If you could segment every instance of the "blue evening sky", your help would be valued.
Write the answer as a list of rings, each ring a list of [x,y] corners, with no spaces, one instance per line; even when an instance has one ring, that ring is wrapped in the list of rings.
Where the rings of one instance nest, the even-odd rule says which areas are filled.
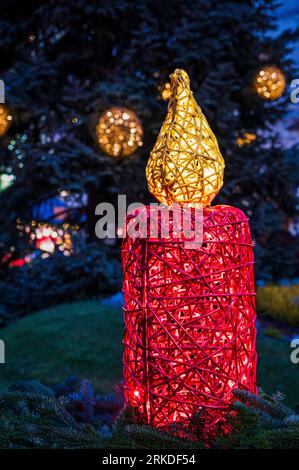
[[[287,148],[295,144],[299,144],[299,130],[298,126],[299,120],[298,121],[299,111],[299,103],[295,104],[290,102],[289,107],[289,112],[280,123],[277,123],[276,128],[277,132],[280,136],[283,146]],[[277,11],[277,19],[279,31],[281,31],[289,28],[293,29],[294,28],[299,27],[299,0],[282,0],[280,6]],[[294,59],[299,71],[299,40],[293,46],[293,50],[290,56]]]
[[[277,15],[279,30],[283,30],[283,29],[299,27],[299,0],[285,0],[281,2],[281,6],[277,11]],[[299,40],[294,46],[294,50],[291,56],[295,59],[299,68]]]

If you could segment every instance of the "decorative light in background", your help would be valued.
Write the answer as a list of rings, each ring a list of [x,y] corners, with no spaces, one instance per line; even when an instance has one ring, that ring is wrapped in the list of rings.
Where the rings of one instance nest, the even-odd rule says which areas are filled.
[[[65,190],[61,190],[63,191],[60,191],[59,195],[63,198],[65,198],[69,196],[70,195],[70,191]]]
[[[28,40],[30,43],[31,43],[35,41],[36,37],[32,32],[30,35],[29,33]]]
[[[0,104],[0,136],[3,136],[7,131],[9,127],[11,120],[12,122],[12,117],[9,113],[7,106]]]
[[[20,236],[26,235],[30,240],[35,249],[40,250],[43,258],[55,253],[58,249],[63,255],[67,256],[71,255],[73,247],[72,234],[78,231],[79,227],[65,223],[61,225],[55,225],[45,222],[38,222],[33,219],[30,223],[26,223],[18,219],[17,222],[17,229]],[[27,256],[28,260],[30,260],[32,256]]]
[[[15,176],[11,174],[3,173],[4,174],[0,174],[0,192],[4,190],[12,185],[15,179]]]
[[[236,140],[236,144],[240,147],[242,147],[251,143],[256,140],[256,136],[257,137],[255,133],[246,132],[241,136],[239,136]]]
[[[215,198],[223,183],[224,161],[219,149],[217,141],[200,107],[196,102],[190,89],[190,81],[187,73],[181,70],[176,70],[171,77],[171,97],[168,107],[168,112],[153,150],[150,155],[146,170],[146,174],[149,190],[162,204],[170,205],[175,202],[180,203],[188,203],[195,206],[201,205],[206,206]]]
[[[43,224],[38,224],[37,228],[31,232],[30,236],[31,240],[35,241],[35,246],[42,251],[49,254],[53,254],[57,249],[67,256],[71,254],[72,247],[72,243],[71,234],[66,231],[64,227],[54,227],[48,224],[41,223]],[[30,232],[30,228],[25,230]]]
[[[34,259],[39,256],[44,259],[54,254],[58,250],[65,256],[71,256],[73,248],[72,233],[78,231],[79,227],[77,226],[71,226],[68,224],[64,224],[61,226],[56,226],[45,223],[40,223],[33,219],[30,224],[26,224],[19,219],[17,219],[17,229],[20,237],[24,236],[28,237],[31,243],[31,249],[20,257],[15,259],[12,257],[16,247],[11,247],[9,252],[4,256],[2,260],[9,263],[9,266],[14,267],[19,267],[31,262]]]
[[[96,132],[97,140],[101,149],[110,156],[115,157],[123,157],[128,156],[135,152],[138,148],[142,146],[143,130],[141,122],[134,111],[121,107],[111,107],[104,112],[99,121],[96,127]]]
[[[275,66],[266,66],[261,69],[256,76],[254,82],[254,88],[259,97],[266,100],[273,100],[277,99],[283,95],[286,85],[286,81],[285,76],[279,68]]]
[[[164,84],[159,86],[159,90],[161,98],[165,101],[168,101],[170,99],[171,93],[171,84],[168,82]]]

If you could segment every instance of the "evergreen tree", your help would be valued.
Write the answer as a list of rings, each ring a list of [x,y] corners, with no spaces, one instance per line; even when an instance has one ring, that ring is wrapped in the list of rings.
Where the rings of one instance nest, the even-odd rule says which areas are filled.
[[[279,100],[267,103],[253,92],[252,81],[260,66],[273,63],[283,70],[288,82],[294,75],[294,66],[288,55],[292,42],[299,34],[288,31],[274,37],[276,0],[224,1],[215,0],[155,1],[103,0],[99,2],[55,0],[31,1],[24,6],[15,0],[2,1],[1,76],[6,85],[6,97],[14,120],[9,130],[1,139],[0,165],[2,172],[12,171],[16,178],[14,184],[0,193],[1,212],[0,255],[4,269],[7,264],[7,254],[13,246],[12,257],[17,259],[28,245],[27,236],[20,237],[17,228],[18,220],[32,220],[32,207],[64,191],[88,196],[81,209],[87,218],[80,228],[87,229],[88,239],[94,239],[95,205],[103,200],[115,202],[117,194],[127,194],[128,202],[153,200],[147,191],[144,171],[147,159],[165,115],[167,103],[157,98],[159,85],[166,82],[170,73],[176,68],[185,68],[191,77],[192,88],[217,137],[226,163],[225,184],[216,202],[227,203],[240,207],[251,217],[253,233],[256,241],[257,276],[268,279],[296,275],[298,248],[296,241],[287,231],[288,220],[295,214],[298,161],[295,149],[287,153],[280,148],[270,126],[281,120],[286,112],[289,98],[287,93]],[[133,109],[142,120],[144,128],[144,146],[132,156],[118,161],[103,154],[95,140],[95,124],[101,112],[111,105],[121,105]],[[246,131],[257,134],[257,139],[248,146],[238,147],[235,139]],[[74,215],[70,211],[69,220],[74,223]]]
[[[54,390],[36,381],[18,382],[0,394],[0,448],[104,448],[108,449],[121,448],[136,449],[140,448],[151,449],[202,449],[206,447],[222,449],[234,448],[243,449],[298,449],[299,431],[299,415],[285,404],[283,395],[278,392],[270,397],[260,390],[259,397],[243,390],[235,391],[237,401],[232,406],[230,425],[231,432],[224,435],[219,433],[207,442],[207,434],[202,432],[202,425],[200,415],[191,420],[191,426],[182,428],[175,427],[167,432],[139,423],[133,408],[124,407],[119,413],[120,402],[113,396],[94,396],[91,384],[85,381],[81,383],[79,393],[68,393],[72,383],[64,384]]]

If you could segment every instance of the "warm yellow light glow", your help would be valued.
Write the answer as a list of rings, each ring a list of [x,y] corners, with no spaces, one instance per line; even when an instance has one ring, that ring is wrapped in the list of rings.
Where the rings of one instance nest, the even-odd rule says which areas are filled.
[[[259,72],[256,76],[254,82],[254,88],[257,94],[262,98],[266,100],[273,100],[277,99],[283,95],[286,85],[286,80],[284,75],[280,69],[275,66],[267,66],[262,69]]]
[[[239,136],[236,140],[237,145],[241,147],[242,147],[251,143],[256,140],[256,134],[248,132],[246,132],[241,136]]]
[[[143,130],[142,125],[136,114],[132,111],[126,108],[120,107],[112,107],[105,111],[101,117],[96,127],[96,133],[98,142],[101,149],[110,156],[117,157],[122,157],[130,155],[135,152],[137,148],[143,145],[142,139],[143,135]]]
[[[58,229],[49,225],[45,223],[39,223],[37,228],[32,231],[29,226],[25,227],[25,232],[31,232],[31,239],[35,241],[36,247],[42,251],[53,254],[57,248],[65,254],[70,254],[72,250],[72,241],[71,234],[62,229]],[[63,224],[66,225],[68,229],[70,224]],[[32,228],[34,226],[33,221],[31,224]]]
[[[168,107],[168,112],[147,165],[146,172],[149,190],[160,202],[169,206],[173,203],[188,204],[194,206],[208,206],[219,191],[223,183],[224,161],[219,149],[217,141],[201,109],[196,102],[190,89],[190,79],[185,71],[177,69],[171,76],[171,95]]]
[[[169,83],[165,83],[164,85],[160,86],[159,90],[160,90],[161,97],[164,101],[168,101],[170,99],[171,95],[171,84]]]
[[[12,116],[10,115],[6,106],[2,104],[0,104],[0,136],[3,136],[7,131],[9,127],[10,123],[12,119]]]

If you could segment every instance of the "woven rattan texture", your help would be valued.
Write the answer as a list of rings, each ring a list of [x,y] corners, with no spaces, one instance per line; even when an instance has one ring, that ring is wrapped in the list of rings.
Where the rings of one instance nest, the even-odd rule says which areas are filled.
[[[167,428],[173,423],[188,423],[189,418],[201,410],[207,430],[226,426],[225,413],[233,398],[232,391],[239,387],[256,393],[255,305],[252,243],[247,218],[239,209],[227,206],[216,206],[203,209],[203,245],[198,249],[187,249],[181,239],[137,239],[128,237],[124,240],[122,252],[124,278],[123,287],[125,303],[124,310],[125,331],[124,338],[124,376],[126,401],[136,409],[141,420],[154,426]],[[148,217],[150,209],[146,208],[143,217]]]
[[[199,205],[206,206],[212,201],[219,191],[223,183],[224,161],[219,149],[217,141],[201,109],[194,99],[187,73],[182,70],[176,70],[171,77],[171,95],[168,108],[168,112],[148,162],[146,172],[149,190],[160,202],[169,206],[174,202],[190,204],[195,206]]]

